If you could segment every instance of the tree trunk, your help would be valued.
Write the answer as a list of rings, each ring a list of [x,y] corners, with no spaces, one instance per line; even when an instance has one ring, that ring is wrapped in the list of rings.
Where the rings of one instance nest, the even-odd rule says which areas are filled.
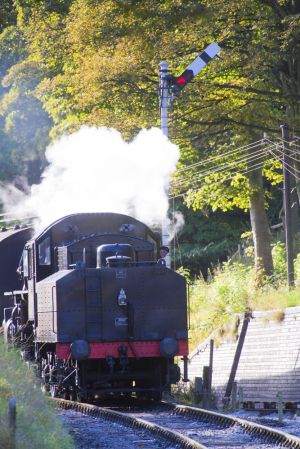
[[[262,271],[265,275],[270,276],[273,272],[273,263],[271,249],[271,236],[266,213],[265,208],[265,200],[262,175],[262,170],[259,168],[249,172],[248,176],[250,189],[250,217],[253,236],[255,257],[255,266],[258,273]],[[249,164],[249,168],[251,171],[251,164]]]

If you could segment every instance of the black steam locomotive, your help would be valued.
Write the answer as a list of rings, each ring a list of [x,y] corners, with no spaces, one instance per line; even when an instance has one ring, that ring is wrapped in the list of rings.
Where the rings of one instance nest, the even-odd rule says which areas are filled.
[[[186,376],[188,346],[187,323],[187,304],[185,279],[165,266],[164,261],[158,259],[160,240],[159,236],[142,223],[128,216],[111,213],[84,213],[70,215],[55,222],[40,233],[26,242],[18,270],[23,282],[22,288],[15,284],[1,299],[5,301],[3,328],[6,340],[19,345],[24,358],[33,362],[38,370],[45,390],[50,392],[53,397],[58,396],[74,399],[90,400],[112,393],[125,394],[159,399],[163,391],[181,378],[179,368],[174,362],[174,356],[183,356]],[[0,263],[5,261],[5,253],[13,237],[19,243],[14,247],[18,250],[23,239],[28,238],[28,230],[18,230],[5,237],[5,233],[1,233],[0,244]],[[4,274],[1,281],[6,285],[17,281]],[[8,266],[11,272],[12,261]],[[7,301],[13,301],[10,307]]]

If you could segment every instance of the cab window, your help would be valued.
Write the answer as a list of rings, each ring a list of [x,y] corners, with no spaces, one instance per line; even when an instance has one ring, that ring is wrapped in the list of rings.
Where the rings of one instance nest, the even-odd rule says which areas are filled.
[[[28,277],[29,275],[29,264],[28,255],[28,251],[27,249],[23,251],[23,273],[24,277]]]
[[[51,265],[51,260],[50,241],[50,237],[47,237],[40,243],[38,247],[39,265]]]

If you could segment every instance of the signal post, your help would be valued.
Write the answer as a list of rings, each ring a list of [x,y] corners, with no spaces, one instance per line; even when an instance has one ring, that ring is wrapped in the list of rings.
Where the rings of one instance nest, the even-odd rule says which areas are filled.
[[[197,57],[184,71],[178,78],[170,74],[168,68],[168,64],[166,61],[162,61],[159,65],[159,89],[160,111],[160,115],[161,129],[164,135],[168,138],[168,110],[173,100],[180,95],[182,90],[194,77],[198,75],[203,68],[216,56],[217,56],[221,49],[215,42],[213,42],[205,48],[205,50],[200,54]],[[162,244],[169,247],[170,238],[167,221],[165,220],[162,224]],[[169,268],[170,266],[170,258],[169,254],[166,258],[166,263]],[[169,193],[167,189],[167,196]]]

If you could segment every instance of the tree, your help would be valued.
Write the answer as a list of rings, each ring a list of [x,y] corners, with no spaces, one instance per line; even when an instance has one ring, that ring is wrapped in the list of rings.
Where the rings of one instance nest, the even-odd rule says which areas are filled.
[[[3,32],[5,28],[16,24],[16,11],[14,5],[14,1],[12,0],[7,0],[1,4],[0,7],[0,34]]]
[[[205,97],[201,96],[201,106],[197,105],[192,100],[183,117],[189,130],[188,138],[193,138],[196,129],[201,127],[203,131],[198,139],[197,145],[215,147],[216,151],[235,136],[239,136],[239,143],[260,139],[263,131],[268,132],[271,136],[276,134],[280,124],[287,120],[294,128],[299,129],[299,86],[296,62],[299,57],[299,29],[298,24],[299,2],[269,0],[265,1],[246,1],[239,2],[209,2],[204,3],[213,10],[213,21],[208,22],[211,31],[218,39],[226,54],[213,74],[210,66],[204,77],[200,75],[200,81],[205,89]],[[272,270],[269,231],[265,213],[265,202],[261,169],[252,170],[251,153],[248,161],[249,172],[247,176],[249,183],[245,183],[245,176],[235,176],[230,183],[224,173],[206,178],[206,183],[220,182],[213,187],[205,185],[197,190],[193,189],[188,197],[189,204],[196,209],[206,203],[215,208],[230,208],[237,204],[243,208],[245,200],[250,202],[251,219],[255,245],[257,266],[264,269],[268,275]],[[203,86],[198,91],[198,85],[195,90],[203,94]],[[284,113],[289,110],[288,118]],[[222,194],[218,198],[216,191]]]
[[[231,212],[225,213],[218,211],[212,214],[208,209],[204,213],[200,211],[195,212],[180,203],[175,207],[177,207],[184,216],[185,224],[179,231],[172,245],[175,256],[176,268],[183,266],[190,270],[191,276],[199,276],[200,273],[206,280],[211,270],[212,272],[217,265],[229,259],[237,250],[241,234],[247,230],[249,226],[247,214],[236,208]],[[179,244],[177,245],[177,239]]]
[[[63,44],[60,39],[59,54],[53,66],[53,72],[46,75],[36,91],[55,123],[52,135],[56,136],[67,130],[72,131],[81,124],[106,125],[116,127],[129,137],[135,134],[138,129],[158,123],[157,108],[157,76],[158,64],[164,55],[164,47],[171,46],[181,48],[179,33],[191,30],[194,23],[200,23],[202,8],[198,1],[121,1],[113,0],[96,2],[75,0],[71,5],[68,13],[64,18],[57,33],[61,37],[66,36]],[[40,64],[47,67],[50,60],[54,59],[48,44],[53,35],[57,42],[53,14],[38,6],[28,24],[28,39],[37,59]],[[41,33],[41,20],[45,23],[51,23],[51,29],[42,27]]]
[[[171,122],[171,138],[181,146],[181,167],[261,139],[263,131],[275,136],[288,108],[290,125],[299,130],[299,86],[297,61],[299,56],[298,1],[278,0],[205,0],[200,4],[198,0],[68,0],[15,0],[18,17],[18,30],[24,38],[26,53],[12,66],[8,63],[4,80],[6,92],[2,100],[2,113],[5,126],[9,133],[23,131],[17,137],[19,145],[27,145],[32,158],[39,157],[46,142],[49,129],[52,138],[77,129],[81,124],[114,126],[130,139],[140,128],[158,124],[157,95],[157,75],[158,63],[165,59],[171,62],[172,73],[179,74],[211,40],[216,40],[223,49],[222,59],[215,61],[201,73],[174,104]],[[208,208],[227,211],[237,207],[248,210],[250,202],[258,266],[262,266],[268,275],[271,270],[270,247],[267,241],[268,225],[266,218],[259,224],[256,217],[265,217],[265,187],[276,174],[276,166],[263,170],[264,180],[259,168],[252,171],[251,154],[241,167],[248,167],[248,175],[240,171],[229,181],[227,171],[217,172],[206,176],[204,184],[199,183],[192,189],[186,180],[187,203],[196,210]],[[30,135],[26,134],[28,124],[34,120],[38,122]],[[26,105],[26,113],[22,114],[22,105]]]

